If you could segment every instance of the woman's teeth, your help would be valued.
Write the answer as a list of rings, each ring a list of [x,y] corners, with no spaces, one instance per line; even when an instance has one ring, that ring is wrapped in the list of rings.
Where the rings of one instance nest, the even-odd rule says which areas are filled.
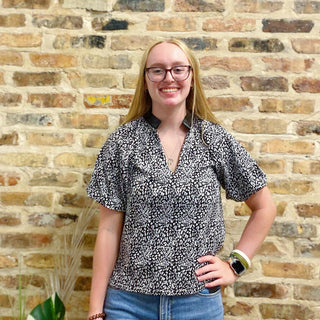
[[[173,92],[177,91],[177,88],[164,88],[166,89],[161,89],[162,92]]]

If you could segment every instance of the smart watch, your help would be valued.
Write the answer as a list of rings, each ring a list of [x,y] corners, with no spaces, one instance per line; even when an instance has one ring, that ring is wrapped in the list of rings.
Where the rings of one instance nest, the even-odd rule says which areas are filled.
[[[229,259],[227,261],[229,264],[231,268],[235,274],[235,275],[239,276],[243,275],[246,271],[247,270],[243,263],[236,257],[234,255],[230,255]]]

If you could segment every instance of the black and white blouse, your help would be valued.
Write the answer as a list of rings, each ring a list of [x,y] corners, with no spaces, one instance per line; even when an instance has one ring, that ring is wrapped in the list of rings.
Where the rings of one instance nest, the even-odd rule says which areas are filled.
[[[183,295],[197,293],[204,287],[204,283],[198,281],[195,276],[195,270],[202,266],[196,261],[199,257],[208,254],[216,254],[223,245],[225,233],[220,191],[221,186],[226,190],[226,196],[237,201],[244,201],[267,184],[265,175],[243,147],[223,128],[216,124],[195,118],[191,127],[189,117],[183,122],[189,129],[180,156],[176,171],[172,172],[168,166],[157,131],[160,121],[150,113],[148,115],[122,125],[111,134],[102,148],[98,156],[91,180],[87,189],[89,196],[104,206],[111,209],[124,212],[125,216],[119,254],[114,270],[109,282],[109,286],[124,290],[155,295]]]

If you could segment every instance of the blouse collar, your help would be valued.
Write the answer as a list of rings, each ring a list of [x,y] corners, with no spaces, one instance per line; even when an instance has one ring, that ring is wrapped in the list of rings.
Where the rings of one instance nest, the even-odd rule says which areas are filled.
[[[151,109],[143,116],[145,120],[146,121],[155,129],[157,129],[161,123],[161,120],[156,117],[152,112]],[[186,128],[190,130],[192,125],[192,116],[188,111],[187,113],[182,123],[183,123]]]

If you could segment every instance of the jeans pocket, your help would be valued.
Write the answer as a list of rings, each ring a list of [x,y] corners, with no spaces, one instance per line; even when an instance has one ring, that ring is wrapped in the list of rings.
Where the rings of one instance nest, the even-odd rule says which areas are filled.
[[[221,290],[220,286],[215,286],[217,287],[207,288],[203,288],[198,294],[198,295],[203,296],[213,297],[214,296],[219,295]]]

